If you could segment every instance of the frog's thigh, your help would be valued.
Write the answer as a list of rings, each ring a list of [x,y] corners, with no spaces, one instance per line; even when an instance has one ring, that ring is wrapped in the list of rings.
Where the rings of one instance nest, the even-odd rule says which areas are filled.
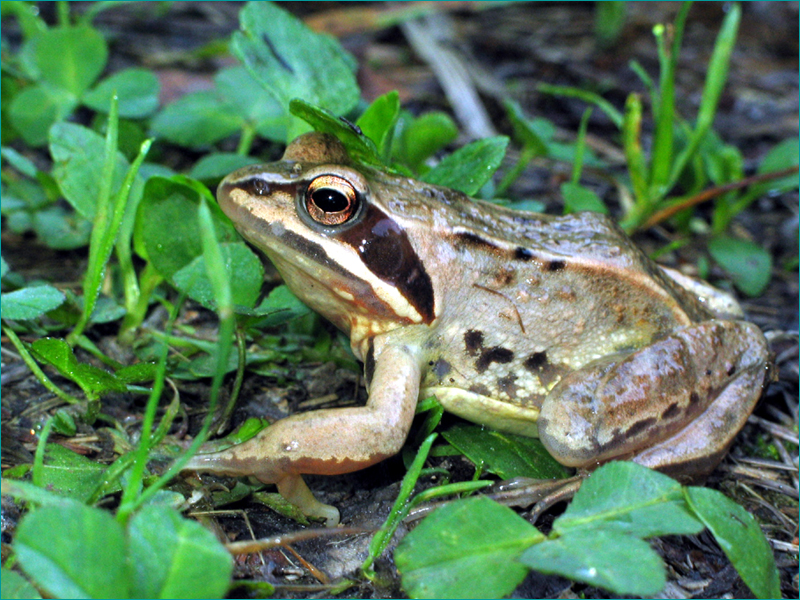
[[[649,466],[663,467],[676,462],[689,463],[721,456],[752,410],[760,395],[765,376],[766,342],[755,324],[739,321],[710,320],[675,332],[640,350],[601,359],[565,377],[544,401],[539,422],[540,439],[556,459],[569,466],[589,466],[617,457],[629,457],[640,454],[635,460]],[[673,456],[666,449],[675,444]]]

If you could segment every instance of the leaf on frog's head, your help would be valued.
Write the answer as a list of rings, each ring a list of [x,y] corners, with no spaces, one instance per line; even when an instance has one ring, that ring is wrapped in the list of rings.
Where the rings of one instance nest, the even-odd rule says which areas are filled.
[[[345,147],[350,157],[355,163],[371,167],[386,168],[378,153],[375,143],[362,133],[360,128],[342,117],[338,117],[333,113],[325,109],[313,105],[300,99],[293,99],[290,103],[290,112],[308,123],[318,132],[334,135]]]

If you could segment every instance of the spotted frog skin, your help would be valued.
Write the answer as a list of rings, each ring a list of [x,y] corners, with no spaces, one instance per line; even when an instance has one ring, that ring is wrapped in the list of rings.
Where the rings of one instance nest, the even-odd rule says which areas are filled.
[[[564,465],[588,469],[613,459],[627,459],[684,478],[706,474],[716,466],[752,411],[768,377],[769,354],[762,332],[744,320],[736,302],[721,291],[653,263],[605,216],[589,212],[560,216],[514,211],[469,198],[456,191],[354,165],[341,144],[331,136],[312,132],[296,139],[277,163],[243,168],[226,177],[218,188],[218,202],[244,238],[268,256],[296,295],[350,336],[353,353],[364,363],[370,398],[365,406],[311,411],[278,421],[247,442],[218,453],[196,456],[189,469],[256,477],[265,483],[276,483],[281,494],[308,514],[337,524],[339,511],[314,499],[301,474],[339,474],[362,469],[397,453],[407,436],[418,399],[434,395],[448,411],[474,422],[525,436],[538,436],[554,458]]]

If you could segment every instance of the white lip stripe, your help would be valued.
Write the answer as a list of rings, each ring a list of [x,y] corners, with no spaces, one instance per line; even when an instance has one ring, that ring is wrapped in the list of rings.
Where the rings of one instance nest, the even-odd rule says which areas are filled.
[[[257,221],[263,223],[279,223],[285,229],[301,237],[309,239],[323,248],[330,259],[340,265],[346,265],[347,270],[356,277],[368,283],[377,297],[391,307],[397,316],[418,323],[422,322],[422,316],[406,299],[398,289],[377,277],[362,261],[357,252],[350,246],[333,241],[324,235],[314,232],[299,220],[282,218],[281,210],[270,210],[270,205],[258,199],[253,199],[243,193],[244,198],[235,199]],[[262,239],[262,243],[271,244],[276,252],[286,251],[286,246],[280,243],[280,238],[276,236]],[[303,269],[313,275],[311,267],[324,268],[310,257],[309,266]],[[300,265],[300,261],[296,259],[296,264]]]

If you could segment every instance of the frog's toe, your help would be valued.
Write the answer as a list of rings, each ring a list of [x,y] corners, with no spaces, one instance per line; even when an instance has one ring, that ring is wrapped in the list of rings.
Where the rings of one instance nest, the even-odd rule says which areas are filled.
[[[334,527],[338,525],[340,521],[340,514],[337,508],[331,505],[324,504],[316,499],[303,480],[300,475],[286,477],[277,483],[278,490],[284,498],[299,508],[305,516],[315,518],[324,519],[326,527]]]

